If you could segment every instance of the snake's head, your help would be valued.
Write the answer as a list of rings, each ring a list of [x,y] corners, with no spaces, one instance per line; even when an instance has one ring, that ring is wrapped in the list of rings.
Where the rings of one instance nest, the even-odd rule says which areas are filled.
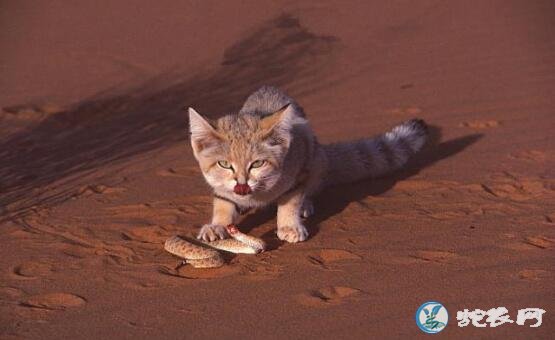
[[[239,233],[239,230],[236,225],[232,224],[229,225],[225,227],[227,232],[231,235],[233,235]]]

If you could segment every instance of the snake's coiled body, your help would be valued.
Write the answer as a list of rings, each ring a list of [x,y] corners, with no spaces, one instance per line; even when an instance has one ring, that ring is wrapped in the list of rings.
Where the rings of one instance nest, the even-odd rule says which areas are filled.
[[[219,250],[235,253],[256,254],[264,251],[266,246],[264,241],[255,237],[241,233],[234,225],[230,225],[225,228],[232,238],[228,239],[218,240],[210,242],[198,242],[201,244],[196,244],[178,236],[174,236],[166,240],[164,247],[165,250],[179,257],[183,258],[185,262],[196,268],[212,268],[221,267],[225,262],[223,257]]]

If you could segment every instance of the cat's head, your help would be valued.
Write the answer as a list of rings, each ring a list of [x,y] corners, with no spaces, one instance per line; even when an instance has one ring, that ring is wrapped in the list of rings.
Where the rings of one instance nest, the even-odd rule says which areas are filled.
[[[304,119],[297,116],[293,107],[289,105],[265,117],[249,114],[229,115],[212,122],[203,117],[193,109],[189,107],[189,117],[192,149],[206,180],[217,192],[225,192],[233,195],[244,196],[271,191],[281,176],[283,162],[292,140],[292,129],[295,123]]]

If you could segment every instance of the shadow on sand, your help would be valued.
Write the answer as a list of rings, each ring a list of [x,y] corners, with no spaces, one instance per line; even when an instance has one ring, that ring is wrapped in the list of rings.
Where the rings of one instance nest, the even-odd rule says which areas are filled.
[[[192,106],[204,114],[229,113],[237,110],[249,93],[264,84],[277,85],[299,95],[311,93],[326,85],[322,72],[333,59],[340,42],[336,37],[316,35],[310,32],[292,15],[284,14],[252,30],[244,39],[236,42],[226,49],[221,65],[215,70],[186,75],[166,74],[153,79],[141,86],[126,90],[111,89],[79,102],[70,110],[52,115],[31,128],[0,141],[0,221],[20,216],[37,207],[53,205],[65,200],[76,192],[87,175],[97,175],[94,171],[106,165],[186,140],[186,115],[183,107]]]

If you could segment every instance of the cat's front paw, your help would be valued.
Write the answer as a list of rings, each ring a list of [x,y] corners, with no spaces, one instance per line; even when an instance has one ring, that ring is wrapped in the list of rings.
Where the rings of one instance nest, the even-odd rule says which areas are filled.
[[[307,239],[308,235],[308,231],[306,229],[303,225],[299,225],[294,227],[286,226],[282,227],[278,227],[277,231],[277,235],[279,239],[290,243],[294,243],[301,242]]]
[[[207,224],[200,229],[200,230],[197,236],[197,239],[201,239],[205,241],[213,241],[219,239],[224,239],[228,237],[228,234],[224,226],[219,225]]]

